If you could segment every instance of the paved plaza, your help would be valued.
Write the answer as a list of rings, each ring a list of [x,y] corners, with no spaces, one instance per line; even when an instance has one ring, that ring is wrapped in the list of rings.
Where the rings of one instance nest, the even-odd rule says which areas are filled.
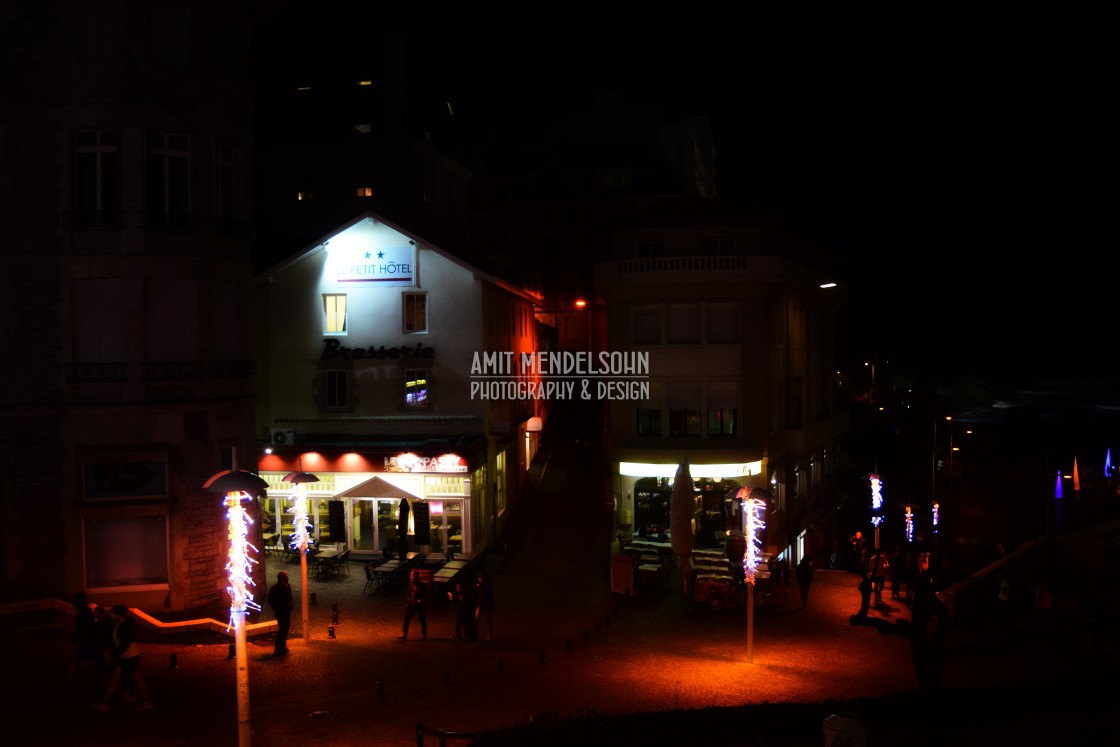
[[[1019,744],[1069,744],[1066,738],[1108,724],[1108,714],[1081,688],[1110,663],[1086,657],[1079,638],[961,626],[950,635],[943,699],[932,712],[930,697],[919,695],[906,637],[881,633],[910,614],[906,604],[894,600],[870,614],[883,625],[853,627],[848,620],[859,606],[856,575],[818,569],[806,609],[801,609],[795,586],[754,615],[753,661],[748,661],[748,619],[743,609],[709,610],[685,597],[678,574],[668,573],[662,584],[632,597],[611,593],[608,535],[598,494],[580,487],[590,468],[571,448],[542,451],[503,553],[491,553],[483,564],[496,589],[495,639],[473,643],[454,642],[454,605],[440,599],[430,614],[427,640],[420,640],[416,620],[409,641],[398,640],[405,606],[401,590],[366,591],[362,563],[352,562],[349,576],[309,583],[318,603],[310,608],[309,640],[295,611],[289,656],[276,659],[269,634],[248,641],[251,741],[267,747],[416,746],[416,724],[468,734],[577,716],[683,711],[666,726],[633,727],[639,744],[823,745],[822,714],[859,707],[870,745],[980,744],[1017,739]],[[8,647],[4,702],[10,715],[7,733],[53,745],[135,747],[238,746],[237,691],[228,638],[216,633],[164,636],[144,633],[142,666],[156,707],[144,713],[120,707],[105,714],[89,707],[101,695],[90,680],[67,692],[61,687],[67,664],[67,616],[53,613],[3,618]],[[711,709],[787,702],[825,705],[788,715],[779,727],[736,710],[737,728],[720,727]],[[299,567],[268,558],[270,580],[279,568],[290,570],[299,600]],[[591,732],[580,736],[578,744],[612,743]],[[339,614],[334,639],[327,638],[335,605]]]

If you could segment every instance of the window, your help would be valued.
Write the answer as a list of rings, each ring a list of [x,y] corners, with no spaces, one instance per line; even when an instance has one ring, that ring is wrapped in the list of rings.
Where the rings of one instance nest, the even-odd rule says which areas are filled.
[[[403,329],[405,333],[419,333],[428,331],[427,322],[426,294],[420,293],[404,293],[403,298]]]
[[[665,247],[663,242],[644,242],[636,244],[636,258],[642,258],[665,257]]]
[[[737,432],[737,385],[733,383],[713,383],[708,386],[707,403],[707,410],[708,418],[707,433],[708,437],[735,436]]]
[[[217,145],[215,151],[214,182],[214,207],[215,231],[222,233],[230,233],[236,228],[235,163],[235,156],[234,147],[227,145]]]
[[[667,343],[672,344],[693,344],[701,342],[700,329],[701,312],[699,303],[675,304],[667,304]]]
[[[659,437],[662,435],[661,426],[661,410],[652,408],[642,408],[636,408],[636,420],[637,436]]]
[[[298,191],[297,194],[297,201],[309,201],[313,199],[313,192],[309,191]]]
[[[198,292],[195,279],[186,278],[148,278],[145,287],[145,358],[148,363],[197,362],[199,358],[199,329]]]
[[[347,294],[323,294],[324,320],[324,334],[347,334]]]
[[[658,306],[637,306],[632,310],[632,340],[634,344],[647,344],[656,345],[661,343],[661,329],[660,310]]]
[[[344,370],[330,370],[323,372],[323,394],[322,405],[324,409],[344,409],[349,407],[349,379],[348,372]]]
[[[735,255],[737,247],[735,239],[705,239],[702,243],[702,253],[707,256],[724,256]]]
[[[121,362],[125,360],[125,314],[122,301],[123,281],[112,278],[82,278],[73,280],[73,303],[74,357],[76,363],[83,364]]]
[[[739,305],[735,303],[707,303],[706,308],[706,343],[733,343],[739,341],[738,326]]]
[[[694,383],[671,383],[668,388],[668,395],[670,436],[700,436],[699,386]]]
[[[371,197],[373,196],[373,190],[372,186],[358,186],[355,191],[356,197],[362,198]]]
[[[353,133],[358,134],[367,135],[371,133],[371,124],[367,123],[361,123],[353,125]]]
[[[83,520],[85,566],[85,587],[91,589],[125,588],[132,590],[140,587],[167,586],[169,579],[167,524],[165,516],[117,516]]]
[[[147,207],[146,226],[150,228],[181,229],[189,228],[189,156],[189,137],[185,135],[162,133],[149,133],[147,167]]]
[[[77,136],[75,166],[75,181],[71,225],[75,227],[92,227],[117,226],[121,225],[119,157],[117,132],[112,130],[78,131]]]
[[[405,395],[405,406],[411,408],[425,408],[429,406],[429,371],[422,369],[406,369],[404,373]]]

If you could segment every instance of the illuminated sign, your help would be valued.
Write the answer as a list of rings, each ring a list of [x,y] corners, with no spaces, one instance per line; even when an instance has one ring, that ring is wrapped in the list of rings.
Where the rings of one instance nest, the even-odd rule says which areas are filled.
[[[447,454],[431,457],[418,455],[410,453],[403,453],[393,457],[386,457],[384,461],[384,470],[390,472],[425,472],[464,473],[468,472],[468,466],[465,460],[454,454]]]
[[[729,464],[689,464],[690,474],[695,478],[719,479],[747,476],[761,473],[761,461],[756,462]],[[675,476],[679,464],[661,464],[621,462],[619,466],[619,474],[624,476],[641,477],[660,477],[671,478]]]

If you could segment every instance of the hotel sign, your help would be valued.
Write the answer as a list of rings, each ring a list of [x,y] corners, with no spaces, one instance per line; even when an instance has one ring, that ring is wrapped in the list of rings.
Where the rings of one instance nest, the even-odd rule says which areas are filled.
[[[390,286],[410,286],[415,284],[415,247],[407,243],[382,245],[364,241],[355,241],[338,250],[331,250],[329,265],[329,272],[333,280],[340,283],[371,283]]]

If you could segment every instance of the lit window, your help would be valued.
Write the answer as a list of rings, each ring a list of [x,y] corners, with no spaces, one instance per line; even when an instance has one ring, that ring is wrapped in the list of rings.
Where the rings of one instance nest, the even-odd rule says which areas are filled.
[[[737,416],[737,409],[733,408],[719,408],[708,410],[708,436],[734,436]]]
[[[675,382],[668,387],[668,400],[670,436],[700,436],[700,393],[699,386],[693,383]]]
[[[372,128],[370,123],[360,123],[353,126],[353,132],[356,134],[370,134]]]
[[[405,333],[416,333],[428,331],[427,323],[426,294],[420,293],[404,293],[403,298],[403,329]]]
[[[297,193],[297,201],[310,201],[313,197],[313,193],[310,191],[301,191]]]
[[[360,198],[365,197],[373,197],[373,188],[369,186],[360,186],[356,188],[356,196]]]
[[[362,81],[358,81],[358,85],[361,86],[371,86],[373,81],[369,80],[360,80]]]
[[[345,294],[323,294],[324,322],[324,332],[328,334],[346,334],[347,330],[347,298]]]
[[[412,408],[427,407],[429,390],[428,381],[429,371],[422,369],[406,369],[404,373],[405,385],[405,406]]]
[[[707,402],[708,421],[707,432],[708,437],[735,436],[737,432],[737,411],[738,389],[737,385],[733,383],[712,383],[708,385]]]
[[[300,85],[302,86],[297,86],[296,89],[299,92],[304,92],[312,90],[310,85]]]

